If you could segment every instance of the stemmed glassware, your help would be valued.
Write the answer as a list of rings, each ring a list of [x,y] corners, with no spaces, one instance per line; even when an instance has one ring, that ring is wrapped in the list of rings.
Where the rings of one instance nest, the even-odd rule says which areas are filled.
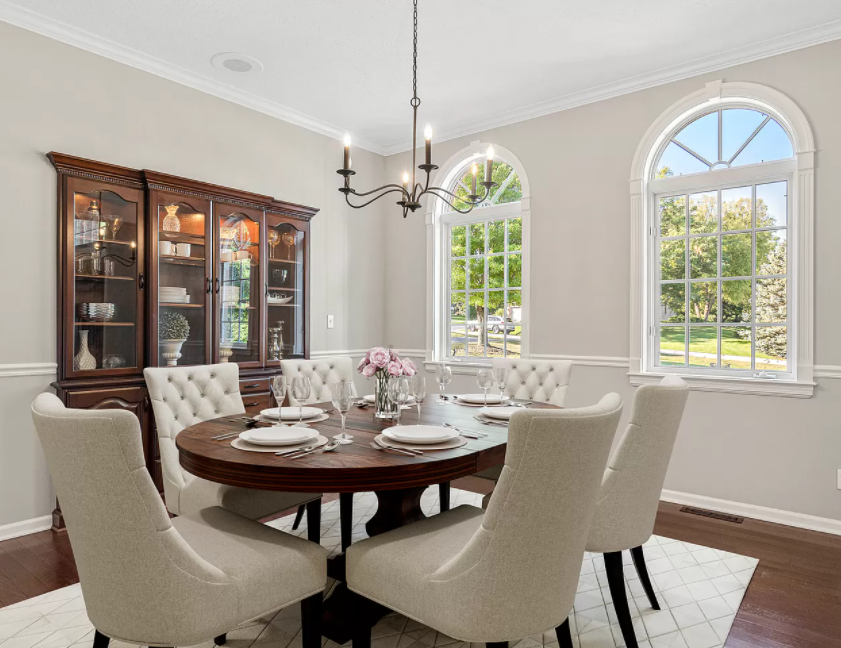
[[[280,236],[279,232],[275,229],[270,228],[268,232],[268,243],[270,247],[270,258],[275,259],[275,249],[280,242]]]
[[[426,396],[426,386],[425,377],[418,375],[416,375],[411,378],[411,391],[412,395],[415,399],[418,411],[418,422],[420,425],[421,411],[421,406]]]
[[[350,408],[353,401],[353,383],[346,381],[331,384],[332,405],[340,412],[343,431],[339,434],[332,437],[341,444],[349,444],[353,442],[353,436],[346,433],[345,429],[346,423],[346,415]]]
[[[388,388],[389,397],[396,405],[397,409],[396,426],[400,426],[401,422],[402,406],[408,401],[410,394],[410,390],[408,380],[404,377],[394,377],[389,379]]]
[[[494,384],[494,379],[492,371],[489,369],[480,369],[477,374],[477,384],[484,392],[485,407],[487,407],[487,401],[488,391]]]
[[[299,404],[299,421],[297,425],[303,427],[307,425],[303,423],[302,414],[302,409],[304,401],[309,398],[311,391],[311,383],[309,377],[303,376],[298,376],[293,378],[292,383],[292,394]]]
[[[497,366],[492,368],[493,374],[493,379],[500,391],[501,406],[505,404],[506,398],[505,389],[509,372],[509,368],[504,366]]]
[[[282,424],[282,420],[280,416],[280,410],[283,406],[283,402],[285,398],[287,389],[285,376],[279,375],[271,378],[270,385],[278,407],[278,422]]]
[[[445,401],[444,393],[446,386],[452,381],[452,371],[450,367],[441,363],[436,369],[436,377],[439,387],[439,401]]]

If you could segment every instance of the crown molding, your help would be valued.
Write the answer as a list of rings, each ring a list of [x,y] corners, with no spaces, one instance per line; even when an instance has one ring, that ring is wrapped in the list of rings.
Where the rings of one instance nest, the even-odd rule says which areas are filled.
[[[807,29],[801,30],[678,65],[664,68],[618,81],[492,116],[450,129],[436,128],[435,142],[440,142],[470,135],[635,92],[734,66],[841,39],[841,19]],[[411,140],[406,139],[382,147],[384,155],[388,156],[411,150]]]
[[[342,140],[346,130],[277,103],[265,99],[212,78],[194,73],[150,55],[22,8],[0,0],[0,20],[16,26],[177,83],[337,140]],[[354,145],[383,156],[385,147],[364,138],[354,137]]]

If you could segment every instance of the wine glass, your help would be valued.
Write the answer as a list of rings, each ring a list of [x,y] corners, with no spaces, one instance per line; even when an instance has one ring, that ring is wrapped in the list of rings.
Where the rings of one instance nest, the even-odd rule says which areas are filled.
[[[311,383],[309,377],[303,376],[296,376],[292,382],[292,394],[299,403],[299,421],[297,426],[306,427],[307,425],[303,423],[302,416],[302,409],[304,401],[309,398],[311,391]]]
[[[480,369],[477,374],[477,384],[484,392],[485,407],[487,407],[487,397],[489,388],[494,385],[494,380],[492,371],[489,369]]]
[[[106,215],[106,219],[110,225],[110,240],[117,240],[117,233],[123,223],[123,217],[116,215]]]
[[[342,444],[349,444],[353,442],[353,437],[345,432],[346,420],[346,415],[350,408],[353,400],[353,383],[346,381],[331,384],[331,389],[332,403],[340,413],[342,425],[342,432],[332,438]]]
[[[421,411],[421,406],[426,396],[426,386],[425,377],[418,375],[414,375],[411,380],[411,391],[412,395],[415,399],[418,411],[418,422],[420,425]]]
[[[500,391],[501,403],[504,405],[506,399],[505,388],[509,372],[509,368],[505,366],[498,366],[493,368],[493,379]]]
[[[444,391],[446,387],[452,380],[452,371],[450,367],[441,363],[436,369],[436,379],[438,383],[440,392],[439,397],[439,401],[444,401]]]
[[[278,418],[279,422],[283,422],[280,416],[280,410],[282,407],[285,397],[287,389],[285,376],[279,375],[271,378],[270,385],[278,407]]]
[[[291,254],[291,250],[295,243],[295,235],[290,232],[284,232],[281,237],[282,242],[287,246],[287,259],[292,260]]]
[[[410,393],[408,381],[405,377],[394,377],[389,379],[388,388],[389,397],[396,405],[397,409],[396,426],[401,426],[401,420],[402,408],[409,398]]]
[[[275,249],[280,242],[280,235],[277,230],[273,229],[269,229],[268,236],[268,243],[270,247],[270,258],[275,259]]]

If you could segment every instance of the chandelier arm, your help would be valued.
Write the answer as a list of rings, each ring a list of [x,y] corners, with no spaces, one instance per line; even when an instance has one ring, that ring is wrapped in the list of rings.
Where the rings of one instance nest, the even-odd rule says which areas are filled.
[[[470,206],[466,209],[460,209],[454,205],[452,201],[445,196],[436,193],[442,189],[434,187],[424,191],[422,195],[429,194],[438,198],[447,204],[455,211],[462,214],[470,213],[477,204],[472,203],[468,203]]]
[[[390,183],[366,192],[359,192],[351,188],[349,193],[353,195],[358,197],[362,197],[370,195],[376,193],[385,189],[389,189],[392,191],[400,191],[406,193],[401,185],[394,183]],[[409,198],[408,194],[406,197]]]
[[[431,187],[426,191],[433,192],[442,192],[450,196],[454,199],[468,204],[477,205],[487,199],[490,194],[490,189],[497,184],[493,183],[489,186],[485,186],[483,195],[478,197],[476,201],[467,200],[463,197],[457,195],[441,187]],[[445,199],[450,205],[450,201]]]
[[[397,189],[390,189],[371,199],[359,205],[355,205],[350,202],[349,198],[349,194],[345,194],[347,204],[351,207],[355,209],[359,209],[365,207],[391,193],[399,192],[405,196],[405,192],[403,192],[402,187]],[[374,192],[368,192],[369,194]]]

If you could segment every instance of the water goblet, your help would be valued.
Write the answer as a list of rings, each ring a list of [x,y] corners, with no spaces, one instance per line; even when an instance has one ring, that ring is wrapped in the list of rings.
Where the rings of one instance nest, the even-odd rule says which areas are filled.
[[[452,380],[452,371],[450,367],[441,363],[436,369],[436,377],[439,387],[439,401],[444,401],[444,391],[446,387]]]
[[[278,411],[279,413],[285,399],[287,388],[285,376],[279,375],[271,378],[270,385],[276,402],[278,407]],[[278,412],[279,423],[281,421],[280,416]]]
[[[420,425],[421,412],[421,408],[426,396],[426,386],[425,377],[418,375],[414,375],[411,380],[411,391],[416,403],[418,411],[418,422]]]
[[[493,368],[493,377],[496,384],[500,391],[501,404],[505,404],[506,398],[505,389],[509,372],[509,368],[505,366],[497,366]]]
[[[489,369],[480,369],[477,374],[477,384],[484,392],[485,407],[487,407],[487,397],[489,388],[494,385],[494,381],[492,371]]]
[[[311,391],[311,383],[309,377],[303,376],[298,376],[292,379],[292,394],[299,403],[299,422],[295,425],[302,427],[308,426],[302,421],[302,409],[304,401],[309,398]]]
[[[401,426],[401,420],[402,408],[409,398],[409,387],[408,380],[403,377],[394,377],[389,379],[388,388],[389,398],[396,404],[397,414],[395,426]]]
[[[331,383],[331,391],[332,403],[341,415],[341,425],[342,429],[341,433],[332,438],[342,444],[349,444],[353,442],[353,436],[346,433],[345,429],[346,425],[346,414],[349,411],[353,401],[353,383],[346,381]]]

